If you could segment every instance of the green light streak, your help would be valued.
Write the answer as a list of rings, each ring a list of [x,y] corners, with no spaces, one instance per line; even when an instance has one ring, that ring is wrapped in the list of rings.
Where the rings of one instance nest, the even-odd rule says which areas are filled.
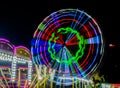
[[[38,27],[39,30],[43,30],[43,29],[45,25],[41,23]]]
[[[53,60],[57,60],[57,62],[61,63],[65,63],[69,65],[74,61],[77,62],[80,57],[81,59],[84,53],[85,45],[85,44],[84,40],[82,36],[80,36],[80,33],[79,33],[75,30],[69,27],[65,28],[59,28],[57,32],[57,33],[66,34],[69,32],[74,33],[78,39],[79,41],[78,45],[79,47],[79,48],[75,54],[75,56],[73,56],[70,58],[67,59],[69,60],[60,60],[59,57],[56,57],[55,52],[54,46],[55,46],[57,38],[58,39],[59,39],[58,35],[56,38],[55,33],[52,33],[52,35],[50,39],[48,41],[48,46],[49,44],[48,48],[48,52],[49,52],[51,57]],[[54,43],[52,46],[53,53],[50,49],[51,44],[50,44],[52,41],[53,39]]]

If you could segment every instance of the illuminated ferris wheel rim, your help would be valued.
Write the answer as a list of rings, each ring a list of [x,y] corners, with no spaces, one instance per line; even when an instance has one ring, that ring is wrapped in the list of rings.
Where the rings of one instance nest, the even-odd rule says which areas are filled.
[[[97,29],[99,32],[99,34],[102,35],[100,28],[95,20],[89,15],[85,12],[83,11],[81,11],[77,9],[61,9],[63,10],[59,10],[55,12],[54,12],[50,15],[46,17],[43,21],[43,22],[41,22],[34,34],[34,36],[35,38],[37,33],[37,39],[35,43],[35,47],[37,48],[37,43],[41,40],[39,40],[41,36],[45,35],[41,33],[44,32],[46,28],[48,28],[51,23],[52,23],[53,26],[54,21],[57,21],[55,20],[61,18],[59,16],[63,17],[62,16],[61,14],[67,14],[65,13],[70,14],[70,12],[74,13],[78,11],[79,13],[83,13],[91,19],[97,27]],[[103,52],[104,48],[103,50],[104,45],[103,42],[102,38],[103,40],[102,36],[100,36],[100,42],[101,46],[100,51],[101,58],[99,62],[100,63],[98,63],[93,66],[94,70],[96,70],[101,62],[103,55],[104,50]],[[55,19],[51,18],[49,18],[50,16],[55,14],[58,13],[59,13],[56,17]],[[45,20],[46,24],[44,25],[45,26],[40,29],[40,26],[44,24],[43,23]],[[93,70],[93,69],[88,73],[89,75]],[[95,28],[94,30],[96,31]],[[38,48],[37,50],[39,50]],[[66,12],[67,11],[69,12]]]
[[[72,11],[72,12],[75,12],[76,10],[81,13],[84,13],[86,16],[88,16],[89,18],[92,19],[92,21],[94,21],[95,25],[97,25],[98,28],[101,35],[102,34],[99,26],[97,23],[93,18],[85,12],[78,9],[62,9],[62,10],[58,10],[58,11],[54,12],[49,15],[52,15],[58,13],[58,12],[63,12],[67,10],[67,11]],[[47,20],[49,18],[49,16],[46,17],[45,19],[42,21]],[[38,30],[39,30],[39,26],[37,27],[37,30],[35,32]],[[34,34],[33,37],[35,37],[36,36],[35,33]],[[41,25],[42,24],[42,22],[39,25]],[[55,21],[55,20],[52,20]],[[51,18],[52,19],[52,18]],[[51,20],[50,21],[51,21]],[[49,22],[48,22],[49,23]],[[51,22],[52,23],[52,22]],[[101,37],[102,37],[102,36]],[[103,42],[103,41],[102,42]]]

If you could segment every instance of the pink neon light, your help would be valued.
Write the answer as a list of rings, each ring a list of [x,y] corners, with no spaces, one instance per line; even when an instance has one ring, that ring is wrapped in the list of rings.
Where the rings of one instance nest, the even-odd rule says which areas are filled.
[[[0,38],[0,41],[8,42],[10,47],[12,47],[14,50],[15,46],[12,44],[10,44],[10,41],[4,38]],[[14,54],[14,51],[13,52]]]
[[[0,38],[0,42],[1,41],[9,42],[10,41],[4,38]]]

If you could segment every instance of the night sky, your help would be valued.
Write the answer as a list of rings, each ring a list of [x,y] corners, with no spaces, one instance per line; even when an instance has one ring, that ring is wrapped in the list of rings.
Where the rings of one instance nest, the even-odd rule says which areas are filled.
[[[61,9],[69,8],[73,8],[81,10],[83,10],[96,19],[102,31],[104,39],[105,47],[105,52],[100,70],[100,74],[105,76],[106,81],[110,83],[120,83],[120,51],[119,53],[120,47],[120,34],[119,29],[120,29],[119,25],[120,21],[120,7],[119,2],[110,1],[108,2],[104,2],[105,0],[81,0],[59,0],[53,1],[51,0],[51,3],[50,1],[34,2],[10,2],[0,3],[0,36],[9,40],[16,46],[21,45],[28,47],[30,50],[30,43],[33,36],[34,32],[37,28],[41,21],[47,16],[53,12],[54,12]],[[110,48],[109,45],[110,44],[115,44],[115,46]]]

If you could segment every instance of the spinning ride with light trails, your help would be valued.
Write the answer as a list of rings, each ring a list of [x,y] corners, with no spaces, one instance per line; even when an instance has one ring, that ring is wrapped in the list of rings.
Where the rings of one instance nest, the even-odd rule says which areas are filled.
[[[90,76],[90,74],[94,73],[100,64],[101,62],[104,50],[104,47],[102,35],[101,31],[96,21],[89,15],[85,12],[77,9],[64,9],[53,13],[46,17],[40,24],[35,32],[31,43],[31,47],[32,57],[34,62],[37,66],[41,65],[45,65],[49,71],[49,69],[54,69],[55,71],[54,77],[53,77],[52,81],[57,83],[56,84],[72,85],[71,84],[72,81],[69,79],[72,77],[86,78]],[[42,71],[40,74],[42,75]]]

